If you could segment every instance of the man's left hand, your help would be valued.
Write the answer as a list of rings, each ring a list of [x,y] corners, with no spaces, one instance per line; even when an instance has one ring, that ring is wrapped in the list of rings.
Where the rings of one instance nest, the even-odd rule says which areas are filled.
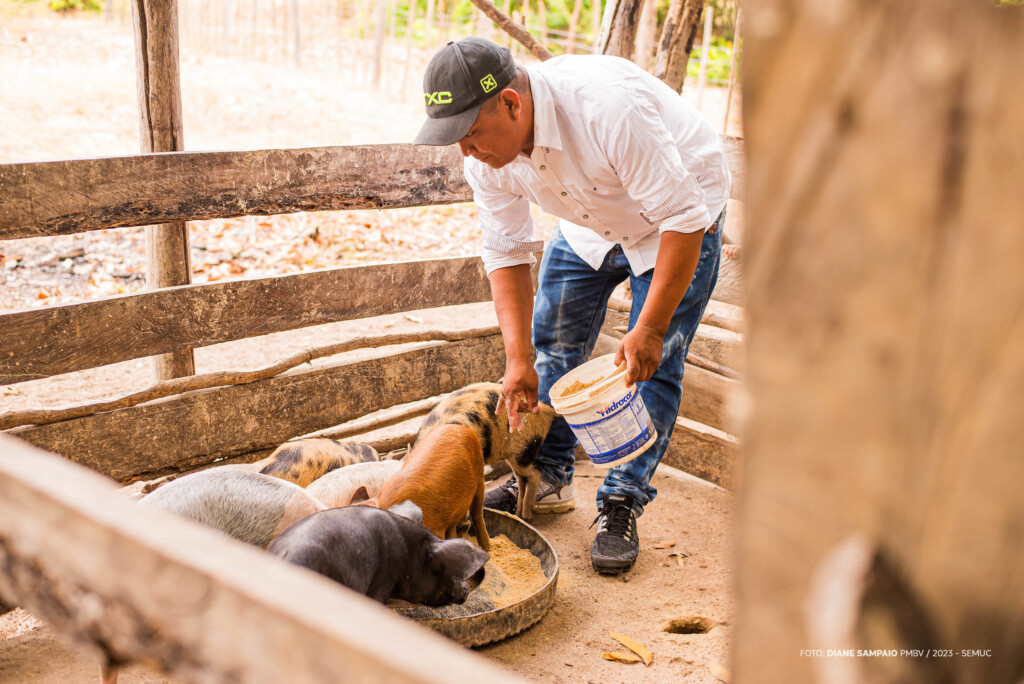
[[[662,357],[664,334],[638,322],[634,328],[627,333],[618,346],[615,358],[615,366],[620,365],[625,359],[627,366],[625,379],[627,386],[631,386],[640,381],[645,381],[651,378],[657,369]]]

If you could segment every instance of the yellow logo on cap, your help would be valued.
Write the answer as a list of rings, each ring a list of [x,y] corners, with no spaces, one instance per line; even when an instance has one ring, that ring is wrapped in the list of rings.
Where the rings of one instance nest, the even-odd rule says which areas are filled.
[[[448,91],[439,91],[431,93],[424,93],[426,105],[439,104],[447,104],[452,103],[452,93]]]
[[[480,82],[484,92],[488,93],[495,89],[497,86],[496,80],[494,79],[493,75],[489,74],[479,81]]]

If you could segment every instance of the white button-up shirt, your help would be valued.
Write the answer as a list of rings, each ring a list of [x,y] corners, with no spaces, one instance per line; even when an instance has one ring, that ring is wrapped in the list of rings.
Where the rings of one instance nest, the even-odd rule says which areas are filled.
[[[531,241],[534,231],[529,202],[562,219],[559,229],[573,250],[596,270],[615,243],[620,244],[633,272],[639,274],[654,267],[662,231],[694,232],[709,227],[725,207],[729,195],[730,177],[722,143],[705,118],[667,85],[625,59],[607,56],[561,56],[528,68],[534,111],[534,145],[531,156],[522,155],[498,170],[470,157],[465,159],[465,175],[474,192],[483,234],[483,262],[488,273],[499,268],[536,262],[532,253],[544,244]]]

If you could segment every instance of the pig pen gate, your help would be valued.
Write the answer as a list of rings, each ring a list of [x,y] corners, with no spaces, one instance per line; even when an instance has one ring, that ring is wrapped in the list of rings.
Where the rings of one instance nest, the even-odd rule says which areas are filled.
[[[424,413],[433,405],[420,401],[503,374],[504,354],[497,328],[365,337],[304,352],[261,370],[194,375],[193,348],[304,327],[399,312],[488,301],[490,290],[479,257],[388,264],[194,285],[189,284],[186,221],[311,210],[380,209],[470,201],[457,150],[393,145],[203,153],[182,152],[175,2],[137,0],[134,7],[144,155],[0,166],[0,240],[147,225],[148,292],[0,315],[0,384],[13,384],[145,357],[157,358],[157,384],[125,397],[58,410],[11,412],[0,415],[0,430],[63,457],[59,458],[0,435],[0,603],[25,607],[113,664],[142,659],[194,680],[329,681],[347,677],[386,681],[510,681],[508,674],[323,581],[305,578],[249,549],[156,518],[115,497],[106,476],[122,483],[194,469],[227,459],[250,462],[287,439],[336,426],[403,403],[421,402],[397,413],[401,419]],[[722,402],[736,381],[726,368],[739,358],[734,312],[726,307],[707,316],[726,327],[702,330],[693,351],[706,367],[688,366],[685,408],[667,462],[728,485],[734,440],[723,433]],[[317,368],[294,366],[350,349],[421,342],[360,362],[334,361]],[[621,318],[629,302],[613,302],[605,332],[620,337]],[[739,142],[727,140],[733,167],[738,171]]]

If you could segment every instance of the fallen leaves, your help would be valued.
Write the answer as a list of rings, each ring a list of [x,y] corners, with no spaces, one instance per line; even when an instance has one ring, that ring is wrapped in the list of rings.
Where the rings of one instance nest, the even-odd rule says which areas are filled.
[[[609,632],[610,637],[632,651],[641,658],[645,666],[649,666],[653,660],[653,653],[639,642],[627,636],[614,632]]]
[[[653,545],[655,549],[665,549],[674,547],[676,544],[676,540],[662,540]]]
[[[673,552],[667,555],[670,557],[675,557],[677,561],[677,565],[681,567],[683,566],[683,559],[689,557],[692,555],[682,552]]]
[[[602,657],[607,660],[625,663],[637,663],[642,662],[642,659],[638,656],[632,653],[618,652],[610,652],[608,653],[603,653]]]

